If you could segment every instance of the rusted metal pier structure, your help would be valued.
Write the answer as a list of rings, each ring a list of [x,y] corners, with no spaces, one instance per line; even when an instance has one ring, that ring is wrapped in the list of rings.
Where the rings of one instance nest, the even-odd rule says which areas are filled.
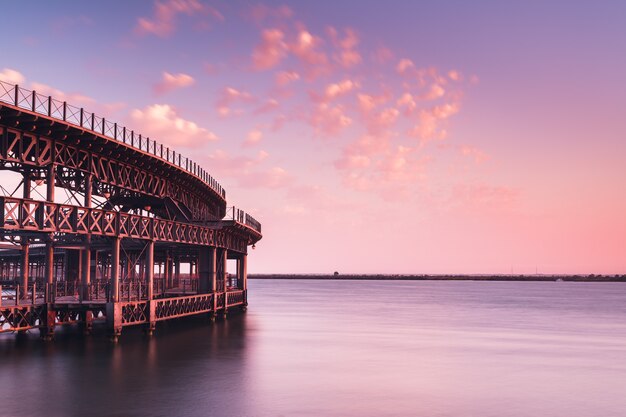
[[[125,326],[143,325],[149,334],[154,330],[157,322],[195,314],[224,315],[232,308],[246,309],[247,301],[247,249],[261,239],[261,225],[249,215],[234,207],[227,207],[225,191],[203,168],[175,151],[135,132],[80,108],[14,85],[0,81],[0,240],[0,332],[18,332],[38,328],[43,338],[52,338],[56,326],[76,322],[88,333],[95,322],[104,322],[115,341]]]

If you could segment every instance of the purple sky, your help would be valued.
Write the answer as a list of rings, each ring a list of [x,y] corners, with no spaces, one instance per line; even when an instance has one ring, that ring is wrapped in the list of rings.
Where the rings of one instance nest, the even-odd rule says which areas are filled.
[[[622,273],[626,272],[626,114],[626,2],[471,2],[433,1],[249,2],[233,1],[165,0],[153,2],[10,2],[3,5],[0,35],[0,79],[49,94],[107,117],[169,145],[203,165],[226,188],[228,201],[255,215],[263,224],[264,238],[251,253],[250,272],[457,273]]]

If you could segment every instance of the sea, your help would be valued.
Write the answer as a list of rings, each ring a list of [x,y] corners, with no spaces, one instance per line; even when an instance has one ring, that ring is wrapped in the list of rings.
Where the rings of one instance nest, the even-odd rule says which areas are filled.
[[[206,316],[161,323],[151,338],[138,329],[125,329],[118,344],[111,343],[102,330],[83,338],[74,327],[59,329],[52,343],[41,342],[36,331],[24,335],[0,334],[0,416],[203,416],[293,416],[528,417],[626,417],[626,283],[551,282],[416,281],[266,280],[250,280],[248,312],[233,314],[212,324]]]

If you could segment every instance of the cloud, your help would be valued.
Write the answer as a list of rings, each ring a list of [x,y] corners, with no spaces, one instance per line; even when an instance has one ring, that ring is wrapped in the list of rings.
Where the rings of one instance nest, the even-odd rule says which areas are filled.
[[[244,111],[240,108],[232,110],[232,105],[237,103],[242,104],[255,102],[255,98],[248,92],[236,89],[232,87],[225,87],[220,92],[216,104],[216,109],[219,115],[223,117],[240,114]]]
[[[451,103],[447,103],[428,109],[423,109],[418,112],[417,119],[417,123],[408,131],[408,135],[419,139],[423,142],[432,139],[443,139],[447,136],[447,131],[441,127],[442,123],[460,110],[460,105],[457,101]]]
[[[289,6],[283,5],[273,8],[263,4],[258,4],[251,7],[246,14],[250,19],[259,24],[267,20],[272,19],[280,20],[284,19],[288,19],[294,16],[294,12]]]
[[[314,107],[309,118],[309,122],[317,134],[323,136],[335,136],[342,132],[344,128],[349,127],[352,123],[352,119],[345,114],[343,106],[339,105],[333,106],[326,103],[320,103]]]
[[[96,105],[96,100],[80,93],[66,93],[62,91],[42,83],[32,82],[29,87],[34,90],[38,93],[43,95],[50,96],[60,101],[65,101],[70,104],[75,105]]]
[[[0,80],[13,84],[21,85],[25,82],[25,78],[23,74],[16,70],[8,68],[4,68],[0,73]]]
[[[421,178],[428,159],[417,154],[416,149],[408,146],[393,144],[389,137],[365,135],[343,149],[341,157],[335,161],[335,166],[342,174],[344,184],[348,187],[360,191],[373,191],[382,195],[386,198],[401,199],[407,198],[410,194],[410,189],[415,186],[415,181]]]
[[[265,102],[255,109],[253,113],[258,114],[268,113],[273,111],[280,107],[280,103],[276,99],[272,98],[268,98]]]
[[[257,129],[252,129],[254,130],[249,131],[246,139],[244,143],[244,146],[251,146],[255,145],[260,142],[263,136],[263,132]]]
[[[329,101],[343,95],[347,94],[352,91],[358,88],[359,84],[350,80],[344,80],[337,83],[332,83],[327,85],[324,93],[324,97]]]
[[[261,35],[261,43],[253,50],[252,57],[253,68],[256,70],[266,70],[274,67],[287,55],[287,45],[284,40],[285,35],[280,29],[265,29]]]
[[[327,54],[320,49],[324,41],[319,37],[315,36],[305,29],[300,29],[297,35],[296,40],[289,45],[289,49],[292,54],[299,59],[304,68],[306,74],[309,79],[314,79],[320,75],[330,73],[329,63]]]
[[[262,166],[268,158],[267,152],[259,151],[256,157],[236,156],[232,156],[224,150],[219,149],[212,152],[207,159],[207,166],[214,172],[221,177],[228,177],[234,179],[240,187],[249,188],[267,188],[272,189],[285,188],[291,184],[293,180],[292,176],[284,169],[278,166],[274,166],[268,167]]]
[[[300,79],[300,75],[294,71],[280,71],[275,74],[275,79],[276,85],[280,87],[284,87],[287,85]]]
[[[328,30],[329,35],[334,45],[338,50],[333,56],[336,62],[338,62],[343,68],[350,68],[358,64],[363,60],[356,48],[360,41],[355,31],[349,28],[344,29],[344,38],[340,37],[337,29],[330,27]]]
[[[154,92],[158,94],[162,94],[176,89],[188,87],[194,84],[195,82],[194,78],[187,74],[181,73],[175,74],[171,74],[167,72],[163,72],[161,81],[153,87]]]
[[[405,74],[410,73],[412,69],[413,71],[415,68],[415,64],[409,59],[404,58],[399,61],[396,66],[396,71],[400,74]]]
[[[194,122],[181,118],[177,113],[174,108],[166,104],[154,104],[142,109],[134,109],[130,116],[132,121],[137,127],[137,131],[162,143],[172,146],[199,147],[208,142],[214,141],[218,139],[216,135],[206,129],[199,126]]]
[[[154,2],[154,13],[152,18],[147,18],[143,17],[139,18],[134,32],[140,35],[154,35],[164,38],[173,34],[176,28],[176,17],[180,14],[193,15],[199,13],[208,14],[218,20],[224,20],[223,15],[215,9],[197,0],[176,0],[158,1]]]
[[[479,149],[472,146],[463,145],[458,148],[462,156],[467,157],[473,159],[476,164],[480,164],[488,160],[489,156],[484,152]]]

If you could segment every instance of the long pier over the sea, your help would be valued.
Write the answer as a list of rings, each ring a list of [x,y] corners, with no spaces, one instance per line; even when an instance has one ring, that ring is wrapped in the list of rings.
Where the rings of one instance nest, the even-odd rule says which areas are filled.
[[[52,338],[55,326],[76,322],[88,333],[96,321],[104,322],[115,340],[126,326],[143,325],[150,334],[159,321],[197,314],[224,315],[234,307],[245,309],[247,302],[247,248],[261,239],[261,225],[249,215],[234,207],[227,207],[225,190],[202,167],[174,150],[88,111],[0,80],[0,170],[8,171],[0,184],[0,333],[39,329],[43,338]],[[7,186],[6,175],[13,176],[17,185]],[[228,260],[235,265],[236,273],[228,274]]]

